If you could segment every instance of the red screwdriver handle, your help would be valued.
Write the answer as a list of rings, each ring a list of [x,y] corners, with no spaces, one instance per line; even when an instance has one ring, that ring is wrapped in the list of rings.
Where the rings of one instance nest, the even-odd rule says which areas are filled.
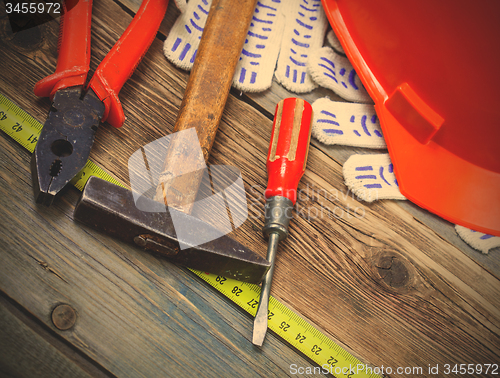
[[[297,198],[297,190],[298,184],[305,170],[311,135],[312,109],[311,105],[307,102],[298,98],[288,98],[279,102],[276,108],[270,144],[267,161],[268,185],[265,194],[266,199],[275,196],[280,196],[288,198],[294,205]]]

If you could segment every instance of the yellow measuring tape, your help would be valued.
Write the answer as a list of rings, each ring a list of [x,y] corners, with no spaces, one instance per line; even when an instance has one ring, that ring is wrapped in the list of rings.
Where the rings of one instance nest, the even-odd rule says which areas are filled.
[[[297,374],[306,374],[329,373],[338,377],[359,378],[380,378],[375,369],[371,369],[302,318],[273,297],[269,301],[268,322],[268,328],[320,366],[315,367],[291,366],[291,374],[295,370]],[[43,126],[18,106],[0,93],[0,129],[10,136],[29,151],[33,152]],[[190,270],[251,315],[255,316],[260,296],[260,287],[255,285],[199,271]],[[74,186],[81,190],[90,176],[97,176],[119,185],[122,185],[108,173],[89,160],[80,173],[71,181]]]

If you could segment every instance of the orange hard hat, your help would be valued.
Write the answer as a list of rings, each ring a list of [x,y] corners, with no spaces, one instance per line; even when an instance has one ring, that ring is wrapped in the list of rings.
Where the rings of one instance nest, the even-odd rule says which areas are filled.
[[[348,57],[374,101],[399,185],[400,191],[411,201],[451,222],[482,232],[500,236],[500,1],[479,0],[475,2],[444,0],[440,1],[424,0],[411,2],[394,0],[322,0],[326,14]]]

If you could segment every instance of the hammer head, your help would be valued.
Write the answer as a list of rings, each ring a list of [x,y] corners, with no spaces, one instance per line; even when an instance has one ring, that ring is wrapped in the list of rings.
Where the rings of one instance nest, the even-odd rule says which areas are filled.
[[[197,218],[167,207],[165,212],[145,212],[138,209],[135,203],[133,193],[128,190],[97,177],[90,177],[76,206],[74,214],[74,219],[92,227],[167,258],[171,261],[191,268],[251,283],[260,283],[270,266],[268,261],[218,230]],[[210,240],[214,234],[220,237],[199,245],[193,245],[192,240]],[[189,228],[182,231],[182,241],[177,236],[175,228],[180,226]],[[140,201],[153,201],[142,197]]]

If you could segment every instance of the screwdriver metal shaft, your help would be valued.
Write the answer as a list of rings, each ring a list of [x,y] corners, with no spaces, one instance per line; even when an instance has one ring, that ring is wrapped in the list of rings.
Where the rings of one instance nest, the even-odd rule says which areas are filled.
[[[279,235],[275,233],[270,235],[269,240],[267,254],[267,259],[272,265],[264,277],[262,284],[261,293],[258,308],[254,322],[253,340],[252,341],[254,345],[262,346],[267,331],[268,311],[268,306],[274,269],[274,263],[277,251],[279,240]]]
[[[267,332],[268,324],[268,308],[276,255],[279,241],[284,240],[288,235],[288,227],[292,214],[292,210],[297,198],[297,186],[305,170],[311,134],[312,106],[300,98],[288,98],[277,104],[267,162],[268,180],[268,186],[265,192],[266,201],[265,210],[265,224],[263,230],[264,236],[269,239],[267,254],[267,259],[272,264],[262,283],[261,294],[254,324],[252,344],[262,346]]]

